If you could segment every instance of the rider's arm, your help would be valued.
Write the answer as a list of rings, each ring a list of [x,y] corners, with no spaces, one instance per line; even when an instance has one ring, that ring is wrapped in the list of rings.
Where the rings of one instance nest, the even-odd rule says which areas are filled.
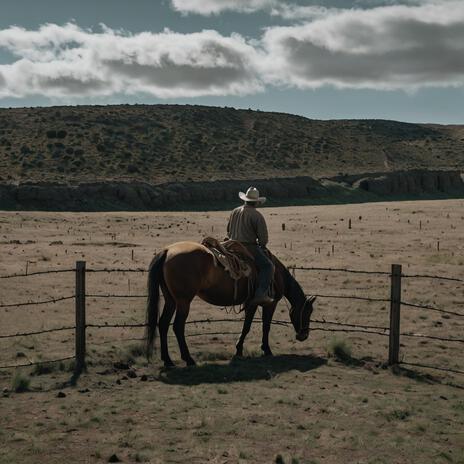
[[[232,214],[229,217],[227,225],[227,237],[230,237],[230,226]]]
[[[264,218],[260,213],[258,216],[257,214],[256,225],[256,232],[258,240],[260,246],[264,247],[267,245],[268,241],[268,232],[266,223]]]

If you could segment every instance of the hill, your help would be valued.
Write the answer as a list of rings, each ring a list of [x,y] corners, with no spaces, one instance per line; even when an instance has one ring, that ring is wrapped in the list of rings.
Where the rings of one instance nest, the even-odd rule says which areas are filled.
[[[464,170],[464,126],[448,126],[413,124],[379,120],[318,121],[292,115],[200,106],[155,105],[123,105],[6,109],[0,109],[0,181],[83,182],[126,180],[154,183],[226,179],[267,178],[297,176],[322,177],[349,174],[417,169]]]
[[[183,189],[204,190],[204,184],[232,181],[285,179],[292,186],[292,179],[315,179],[330,178],[337,183],[350,184],[375,172],[376,179],[383,178],[379,193],[413,193],[386,186],[384,176],[401,171],[464,171],[464,126],[449,126],[405,123],[381,120],[346,120],[322,121],[286,114],[212,107],[183,105],[119,105],[115,106],[73,106],[38,108],[0,109],[0,208],[52,207],[62,196],[63,188],[76,188],[83,185],[102,186],[113,191],[108,204],[94,208],[111,208],[112,197],[121,197],[117,190],[128,185],[148,185],[150,193],[156,185],[164,192],[164,185],[181,184]],[[45,206],[28,201],[38,193],[47,200]],[[36,190],[20,190],[16,186],[35,184]],[[85,189],[77,195],[95,195],[95,189]],[[357,183],[365,190],[371,190],[369,182]],[[151,207],[148,199],[135,209]],[[438,178],[430,182],[437,187],[443,183]],[[87,207],[93,209],[90,197]]]

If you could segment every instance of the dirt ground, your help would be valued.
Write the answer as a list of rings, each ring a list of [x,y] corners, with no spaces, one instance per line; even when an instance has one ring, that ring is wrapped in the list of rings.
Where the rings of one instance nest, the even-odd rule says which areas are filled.
[[[342,327],[314,322],[309,340],[297,343],[292,328],[273,325],[270,340],[275,357],[263,359],[260,352],[261,323],[256,322],[245,343],[246,357],[233,360],[235,340],[241,327],[239,314],[194,300],[189,319],[233,319],[229,321],[187,325],[189,347],[199,366],[184,368],[174,337],[170,342],[171,355],[178,368],[165,372],[158,357],[148,365],[141,352],[142,329],[87,329],[88,369],[74,386],[69,386],[71,362],[17,369],[0,369],[0,463],[91,463],[95,462],[212,463],[464,463],[464,375],[405,364],[395,369],[386,368],[389,338],[384,335],[325,331]],[[270,247],[286,265],[389,271],[392,263],[402,264],[404,274],[430,274],[464,278],[464,201],[457,200],[262,209],[270,229]],[[181,240],[200,240],[207,235],[223,238],[228,212],[166,213],[82,213],[4,212],[0,214],[0,275],[75,267],[76,260],[85,260],[88,269],[119,268],[147,268],[152,256],[166,244]],[[336,295],[389,298],[389,276],[297,270],[295,276],[307,293],[319,294],[312,319],[388,327],[389,303],[326,297]],[[88,324],[144,323],[146,273],[87,273],[88,295],[131,295],[124,298],[87,297],[87,320]],[[72,356],[74,349],[73,330],[13,338],[0,338],[0,366]],[[0,308],[0,335],[74,325],[74,299],[36,306]],[[0,304],[45,300],[74,294],[74,274],[70,272],[0,280]],[[463,343],[402,336],[400,358],[404,362],[464,371]],[[402,299],[464,314],[463,282],[404,277]],[[403,306],[400,331],[463,339],[464,317]],[[330,345],[344,343],[351,349],[351,358],[341,361],[328,354]],[[282,300],[274,318],[288,320],[287,305]],[[22,381],[27,391],[14,392]]]

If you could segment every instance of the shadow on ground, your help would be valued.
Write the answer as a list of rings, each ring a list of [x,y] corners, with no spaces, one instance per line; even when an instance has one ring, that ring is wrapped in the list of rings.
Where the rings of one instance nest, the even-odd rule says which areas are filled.
[[[326,359],[320,357],[297,355],[283,355],[270,357],[234,358],[229,364],[215,364],[209,363],[193,367],[180,368],[164,371],[159,376],[158,380],[169,384],[192,385],[197,385],[207,383],[228,383],[242,381],[269,380],[278,374],[294,370],[301,372],[307,372],[317,368],[327,363]]]

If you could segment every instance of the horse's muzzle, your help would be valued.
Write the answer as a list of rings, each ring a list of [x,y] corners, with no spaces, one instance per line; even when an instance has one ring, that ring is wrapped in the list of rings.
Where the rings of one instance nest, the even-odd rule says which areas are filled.
[[[309,334],[309,330],[305,330],[298,333],[297,332],[296,339],[299,341],[304,341],[308,338]]]

